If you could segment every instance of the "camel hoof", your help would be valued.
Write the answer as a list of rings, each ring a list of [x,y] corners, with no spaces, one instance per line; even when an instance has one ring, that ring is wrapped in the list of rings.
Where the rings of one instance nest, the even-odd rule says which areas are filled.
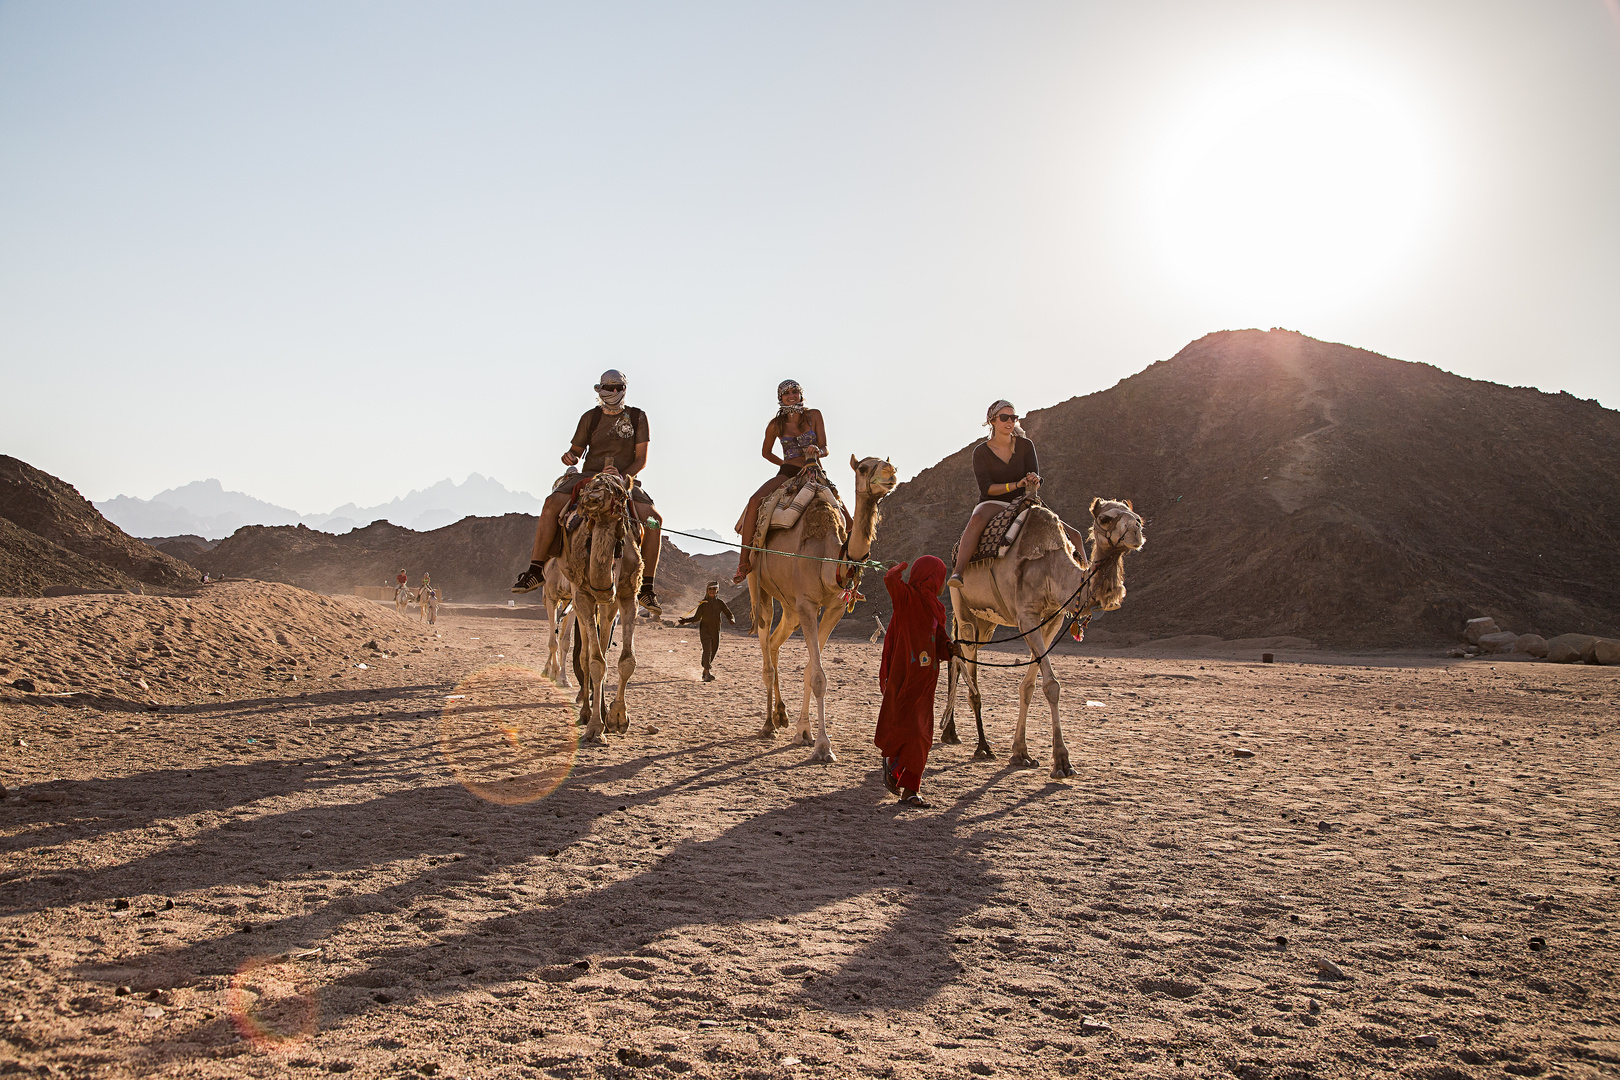
[[[1053,780],[1072,778],[1074,775],[1074,770],[1067,761],[1054,763],[1049,775]]]
[[[837,762],[837,758],[830,745],[823,747],[817,747],[815,751],[807,760],[807,764],[828,764]]]
[[[602,745],[604,742],[601,731],[588,728],[580,737],[580,745]]]
[[[773,725],[769,724],[757,733],[756,736],[764,740],[770,740],[774,739],[776,733]]]
[[[1015,767],[1024,768],[1030,768],[1038,766],[1038,760],[1026,754],[1015,754],[1009,759],[1009,764]]]
[[[957,734],[953,723],[948,723],[941,734],[940,739],[941,744],[955,745],[959,745],[961,741]]]
[[[796,733],[790,745],[803,746],[811,746],[815,744],[815,740],[812,734],[808,730]]]
[[[974,754],[972,760],[977,761],[988,761],[995,760],[996,756],[988,745],[984,744],[980,744],[976,749]]]

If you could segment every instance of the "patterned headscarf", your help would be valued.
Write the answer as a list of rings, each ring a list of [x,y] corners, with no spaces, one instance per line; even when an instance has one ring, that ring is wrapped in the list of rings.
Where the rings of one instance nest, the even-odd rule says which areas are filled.
[[[595,388],[601,405],[605,413],[612,415],[622,410],[627,384],[627,380],[623,373],[614,368],[603,372]],[[617,386],[616,390],[608,391],[604,390],[605,385]]]
[[[987,409],[986,418],[984,426],[990,427],[994,431],[993,424],[995,415],[1003,408],[1012,409],[1016,415],[1016,410],[1012,403],[1004,399],[1000,399],[995,402]],[[1020,422],[1015,420],[1013,433],[1016,438],[1027,438],[1026,434]]]
[[[779,409],[778,416],[780,417],[805,411],[805,406],[802,399],[802,388],[798,382],[790,378],[779,383],[777,390]],[[782,404],[781,399],[788,391],[799,391],[801,398],[800,404],[791,406]]]

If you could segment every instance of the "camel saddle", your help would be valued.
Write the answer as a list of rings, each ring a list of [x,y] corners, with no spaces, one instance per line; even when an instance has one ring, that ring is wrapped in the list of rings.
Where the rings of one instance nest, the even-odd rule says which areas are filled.
[[[977,549],[969,560],[970,564],[991,560],[1005,556],[1012,546],[1022,529],[1030,508],[1044,505],[1036,494],[1024,494],[1010,503],[987,523],[980,537]],[[960,544],[960,540],[952,549],[950,556],[954,564]]]
[[[761,501],[754,538],[749,542],[756,547],[763,547],[769,532],[793,527],[812,503],[818,499],[827,503],[836,511],[842,511],[843,507],[835,489],[820,468],[807,467]],[[837,514],[840,540],[845,540],[842,513]]]

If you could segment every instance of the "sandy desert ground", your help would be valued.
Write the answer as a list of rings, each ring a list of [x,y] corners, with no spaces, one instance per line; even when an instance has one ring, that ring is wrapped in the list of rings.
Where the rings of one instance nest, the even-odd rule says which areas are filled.
[[[9,682],[49,664],[33,694],[12,690],[0,705],[7,797],[0,806],[0,1071],[80,1076],[795,1077],[1119,1076],[1407,1077],[1596,1076],[1620,1072],[1616,962],[1616,669],[1280,651],[1275,665],[1234,649],[1176,655],[1106,649],[1058,661],[1076,779],[1008,767],[1016,676],[990,671],[984,679],[995,762],[971,762],[971,745],[936,747],[924,811],[898,810],[879,784],[871,739],[878,647],[835,640],[829,661],[835,766],[805,766],[807,749],[758,740],[758,652],[746,637],[725,638],[713,685],[698,681],[696,633],[643,625],[629,734],[572,752],[569,699],[536,674],[545,646],[536,622],[455,615],[428,629],[378,605],[243,583],[198,598],[100,597],[0,601]],[[1049,763],[1045,724],[1030,739]]]

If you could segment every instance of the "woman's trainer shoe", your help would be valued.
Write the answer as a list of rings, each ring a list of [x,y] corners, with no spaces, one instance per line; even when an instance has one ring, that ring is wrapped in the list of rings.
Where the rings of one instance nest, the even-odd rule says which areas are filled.
[[[540,587],[543,583],[544,563],[536,562],[531,562],[529,568],[521,574],[510,591],[515,594],[528,593]]]
[[[652,617],[656,619],[661,617],[661,608],[654,593],[652,581],[644,581],[637,598],[639,604],[647,610]]]

